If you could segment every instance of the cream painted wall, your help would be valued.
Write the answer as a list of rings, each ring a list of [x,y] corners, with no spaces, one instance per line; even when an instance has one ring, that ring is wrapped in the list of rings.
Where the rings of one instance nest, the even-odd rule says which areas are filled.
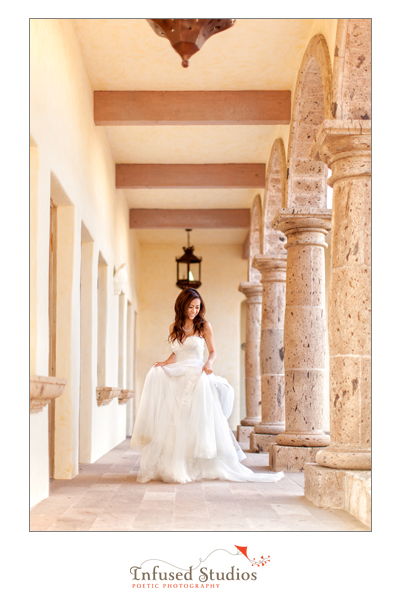
[[[247,261],[242,259],[242,245],[196,245],[196,231],[191,235],[191,241],[195,246],[195,254],[202,257],[202,285],[199,290],[206,305],[206,317],[213,327],[217,353],[217,358],[214,364],[216,374],[226,378],[235,389],[235,404],[229,423],[233,429],[240,421],[240,313],[243,296],[238,290],[239,282],[246,280]],[[140,246],[139,312],[138,317],[137,390],[139,398],[146,374],[154,362],[164,360],[171,354],[167,341],[169,325],[174,321],[174,303],[180,291],[176,286],[176,266],[175,257],[182,254],[181,247],[173,245],[157,245],[148,244]],[[186,241],[182,231],[182,244]]]
[[[45,407],[42,411],[30,414],[30,506],[33,506],[49,495],[49,459],[48,436],[48,407]]]
[[[80,310],[81,226],[82,220],[95,243],[97,259],[100,250],[109,266],[106,386],[116,386],[118,381],[118,297],[113,294],[113,272],[123,263],[128,263],[129,275],[127,298],[136,310],[137,302],[135,282],[138,247],[135,234],[129,231],[129,212],[124,192],[115,190],[115,166],[105,132],[93,124],[93,94],[82,59],[74,28],[70,20],[32,19],[31,24],[31,149],[32,165],[31,188],[31,321],[31,374],[48,375],[49,330],[48,317],[49,235],[50,196],[59,208],[60,258],[58,278],[61,306],[70,306],[70,315],[59,321],[58,342],[68,343],[59,354],[56,367],[56,376],[69,378],[66,392],[56,403],[56,477],[69,479],[78,473],[79,436]],[[94,391],[89,401],[93,404],[91,462],[125,439],[126,408],[115,400],[107,407],[97,407]],[[47,442],[47,411],[43,410],[31,419],[31,450],[32,478],[31,503],[35,504],[48,495],[48,473]]]

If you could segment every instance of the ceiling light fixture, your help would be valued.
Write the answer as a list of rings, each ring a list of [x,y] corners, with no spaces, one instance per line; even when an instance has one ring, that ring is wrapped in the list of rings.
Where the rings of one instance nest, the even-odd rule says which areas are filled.
[[[177,280],[176,284],[179,288],[184,289],[189,288],[187,287],[198,289],[201,285],[201,266],[202,258],[197,257],[193,254],[194,246],[190,245],[190,233],[193,229],[186,229],[188,237],[187,247],[183,247],[185,254],[178,258],[176,258],[177,268]]]
[[[189,67],[189,60],[195,53],[199,51],[206,40],[213,35],[228,29],[234,25],[236,19],[146,19],[156,34],[169,40],[173,48],[182,57],[182,67]]]

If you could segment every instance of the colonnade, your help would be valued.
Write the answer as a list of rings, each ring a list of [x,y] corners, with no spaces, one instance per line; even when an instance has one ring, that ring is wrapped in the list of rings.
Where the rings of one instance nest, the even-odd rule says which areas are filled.
[[[259,252],[250,254],[251,266],[261,274],[261,287],[257,308],[261,317],[251,329],[251,355],[246,356],[246,379],[252,371],[252,384],[259,382],[256,390],[246,384],[246,393],[253,393],[252,398],[246,397],[246,405],[252,412],[251,452],[269,452],[269,467],[275,471],[305,471],[305,496],[320,506],[346,508],[354,486],[354,472],[358,472],[364,495],[368,497],[371,462],[370,430],[371,408],[370,385],[370,231],[371,122],[370,117],[370,70],[355,74],[349,67],[356,51],[370,60],[370,20],[339,20],[332,82],[329,55],[321,35],[311,40],[300,69],[294,102],[293,121],[288,144],[288,157],[272,175],[271,159],[267,173],[267,183],[262,214],[262,230],[268,232],[259,243]],[[328,315],[325,314],[325,236],[332,229],[331,262]],[[322,420],[327,359],[329,355],[329,391],[330,433],[323,431]],[[270,198],[279,188],[281,202],[272,218]],[[326,208],[326,184],[333,187],[333,210]],[[253,362],[257,336],[259,342],[258,371]],[[286,256],[273,231],[284,235]],[[369,514],[363,514],[362,521],[369,522]],[[240,290],[246,293],[246,283],[241,283]],[[246,416],[241,425],[251,425]],[[282,175],[287,169],[287,182]],[[357,102],[351,102],[358,92]],[[328,180],[328,168],[332,173]]]

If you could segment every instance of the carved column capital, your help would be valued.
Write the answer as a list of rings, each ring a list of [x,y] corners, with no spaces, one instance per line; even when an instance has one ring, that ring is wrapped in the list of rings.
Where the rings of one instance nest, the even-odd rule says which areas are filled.
[[[261,303],[262,295],[262,286],[260,282],[241,282],[238,288],[239,291],[243,293],[246,297],[248,303]]]
[[[331,228],[331,209],[317,209],[307,208],[301,209],[283,208],[278,210],[274,218],[272,225],[274,229],[281,231],[287,236],[287,242],[284,247],[287,249],[295,245],[308,245],[328,247],[324,239],[326,235]]]
[[[258,254],[253,257],[252,266],[262,274],[261,283],[274,282],[286,282],[286,276],[287,256],[271,256],[260,254]]]
[[[364,120],[325,120],[318,130],[315,141],[311,149],[311,157],[317,160],[323,160],[332,171],[332,175],[328,180],[328,184],[332,186],[339,180],[350,177],[371,176],[371,120]]]

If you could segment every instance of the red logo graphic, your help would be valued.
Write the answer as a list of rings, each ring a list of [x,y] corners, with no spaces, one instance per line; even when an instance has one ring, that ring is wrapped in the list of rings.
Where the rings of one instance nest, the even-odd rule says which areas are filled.
[[[263,566],[268,562],[270,562],[270,555],[268,555],[265,559],[262,555],[260,561],[256,561],[253,557],[252,561],[248,556],[247,553],[247,547],[243,547],[235,545],[235,546],[252,564],[252,566]]]

